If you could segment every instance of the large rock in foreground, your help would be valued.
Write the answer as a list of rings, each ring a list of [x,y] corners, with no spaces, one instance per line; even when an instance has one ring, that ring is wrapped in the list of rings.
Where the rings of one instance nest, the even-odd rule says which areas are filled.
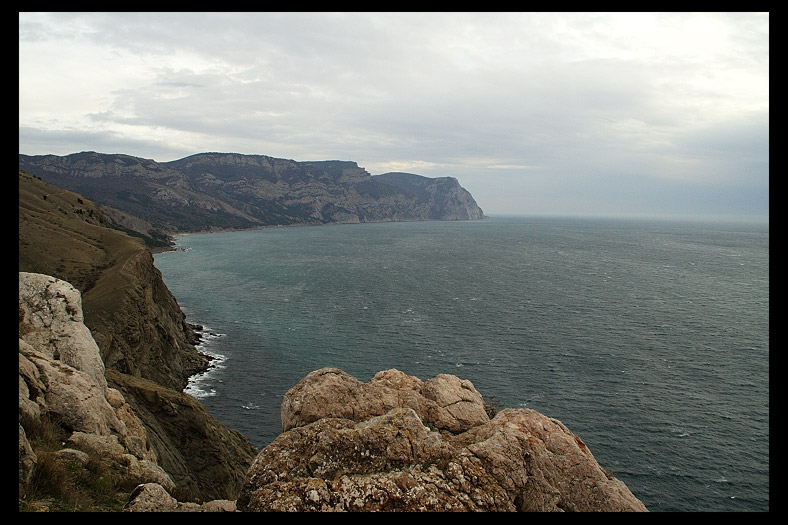
[[[34,446],[36,437],[47,437],[46,446],[37,447],[47,455],[54,446],[57,458],[65,463],[75,459],[85,466],[92,466],[92,460],[102,464],[125,484],[154,483],[188,501],[234,500],[257,450],[238,432],[222,426],[191,396],[142,378],[105,369],[98,346],[84,322],[81,293],[68,282],[43,274],[19,272],[19,468],[20,494],[34,493],[31,486],[36,470],[46,473]],[[62,439],[49,438],[42,429],[52,428]],[[140,497],[146,501],[157,501],[148,490]],[[151,508],[151,504],[138,503],[131,510]]]
[[[378,373],[369,383],[361,383],[339,369],[323,369],[311,373],[285,395],[282,407],[283,433],[258,455],[248,473],[236,505],[240,511],[647,511],[644,506],[621,481],[606,475],[584,443],[561,423],[532,410],[503,410],[490,419],[485,413],[482,398],[469,381],[446,375],[423,381],[393,369]]]
[[[71,284],[47,275],[19,272],[19,461],[20,483],[30,481],[38,458],[26,436],[30,430],[40,428],[42,419],[57,421],[67,432],[67,439],[59,453],[85,459],[89,453],[110,464],[112,469],[127,471],[127,477],[137,482],[156,482],[171,490],[175,488],[173,480],[158,464],[146,430],[118,390],[108,387],[98,347],[84,323],[80,293]]]

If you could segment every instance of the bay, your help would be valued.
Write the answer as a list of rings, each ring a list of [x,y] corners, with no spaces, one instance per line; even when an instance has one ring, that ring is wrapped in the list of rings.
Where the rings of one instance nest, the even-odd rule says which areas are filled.
[[[519,217],[495,217],[477,221],[390,223],[295,227],[178,236],[176,251],[155,255],[155,263],[190,321],[207,327],[202,351],[217,356],[212,369],[192,381],[187,389],[222,423],[243,433],[260,449],[281,433],[279,410],[283,394],[309,372],[322,367],[337,367],[366,382],[378,371],[393,368],[424,379],[447,372],[472,381],[479,391],[502,407],[529,407],[562,421],[587,444],[600,464],[623,480],[651,511],[765,511],[769,510],[769,223]]]

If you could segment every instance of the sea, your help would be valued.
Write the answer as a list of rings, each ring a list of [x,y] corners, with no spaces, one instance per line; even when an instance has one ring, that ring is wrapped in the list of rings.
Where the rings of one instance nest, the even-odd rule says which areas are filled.
[[[501,408],[531,408],[562,422],[584,441],[602,467],[619,477],[652,512],[769,511],[769,221],[693,221],[650,219],[497,216],[473,221],[375,223],[288,227],[177,236],[176,250],[155,255],[155,264],[190,322],[204,326],[200,350],[213,357],[210,370],[193,378],[186,389],[221,423],[244,434],[260,450],[281,433],[280,405],[284,394],[309,372],[324,367],[338,367],[365,383],[381,370],[395,368],[424,380],[445,372],[470,380],[487,401]]]

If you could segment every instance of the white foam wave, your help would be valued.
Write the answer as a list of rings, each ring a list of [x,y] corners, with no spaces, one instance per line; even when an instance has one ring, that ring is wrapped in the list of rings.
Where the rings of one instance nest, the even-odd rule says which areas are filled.
[[[200,353],[207,355],[210,359],[209,368],[205,371],[190,377],[184,392],[198,399],[217,395],[216,383],[222,383],[221,372],[226,367],[225,362],[228,357],[217,352],[211,348],[213,342],[217,339],[222,337],[226,334],[219,333],[204,327],[200,333],[202,339],[196,348]]]

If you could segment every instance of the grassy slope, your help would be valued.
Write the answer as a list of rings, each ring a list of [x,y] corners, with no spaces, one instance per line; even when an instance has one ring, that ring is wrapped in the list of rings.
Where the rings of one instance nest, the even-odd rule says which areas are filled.
[[[20,171],[19,180],[19,271],[43,273],[69,281],[84,293],[96,286],[101,274],[116,266],[127,257],[144,248],[142,241],[108,228],[109,224],[98,206],[76,194],[45,183]]]

